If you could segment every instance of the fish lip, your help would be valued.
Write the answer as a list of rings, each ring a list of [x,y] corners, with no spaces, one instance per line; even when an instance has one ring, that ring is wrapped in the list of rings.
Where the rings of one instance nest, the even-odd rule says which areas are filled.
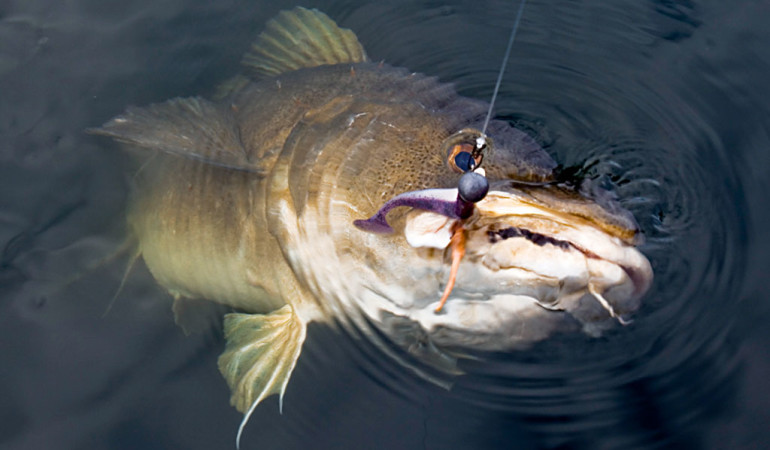
[[[621,269],[625,272],[634,285],[633,298],[637,299],[644,295],[649,289],[652,283],[653,278],[651,269],[648,262],[644,267],[646,270],[625,265],[620,264]]]
[[[621,205],[615,193],[597,186],[592,180],[586,179],[578,185],[552,180],[548,181],[500,180],[490,183],[490,192],[495,191],[514,196],[528,203],[545,209],[555,213],[560,213],[589,222],[607,233],[620,239],[627,244],[635,247],[644,244],[645,239],[640,227],[633,214]]]
[[[639,252],[641,256],[639,260],[640,264],[636,267],[626,263],[608,258],[604,258],[570,241],[567,241],[571,246],[589,258],[597,259],[609,262],[615,264],[623,270],[631,281],[634,287],[633,294],[631,298],[635,299],[640,297],[646,293],[652,283],[653,277],[653,273],[648,260]],[[637,246],[632,246],[635,250]]]
[[[648,291],[653,279],[653,274],[649,261],[638,249],[636,243],[642,240],[638,230],[634,230],[634,239],[626,239],[613,233],[582,216],[566,213],[519,189],[512,188],[523,184],[509,182],[504,184],[509,189],[490,191],[490,204],[480,206],[480,213],[474,219],[481,229],[486,228],[490,238],[488,242],[492,245],[508,238],[523,237],[537,245],[553,245],[565,251],[572,249],[588,259],[600,260],[618,267],[629,280],[605,287],[609,291],[615,286],[626,285],[628,289],[622,299],[618,297],[615,301],[623,303],[636,301]],[[526,186],[536,189],[545,183],[527,183]],[[511,228],[516,229],[507,236],[501,231]],[[500,236],[496,242],[492,237],[492,233]]]
[[[634,287],[631,298],[636,299],[645,294],[649,288],[653,279],[652,275],[652,271],[646,258],[642,257],[639,261],[641,264],[637,267],[609,258],[605,258],[596,254],[569,240],[562,240],[546,234],[537,232],[533,232],[524,228],[518,228],[523,232],[514,237],[522,237],[538,245],[544,245],[548,244],[556,246],[563,249],[568,246],[578,251],[587,258],[595,259],[605,261],[616,265],[621,268],[631,281]],[[542,236],[548,241],[544,243],[539,243],[530,236],[532,235]],[[506,239],[502,239],[495,241],[490,240],[490,244],[494,245]]]

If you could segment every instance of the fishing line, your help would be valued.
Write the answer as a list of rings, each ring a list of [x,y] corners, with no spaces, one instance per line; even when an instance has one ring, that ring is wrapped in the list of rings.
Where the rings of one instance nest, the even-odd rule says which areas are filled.
[[[501,66],[493,93],[489,108],[483,127],[481,131],[481,135],[477,140],[476,144],[477,148],[482,148],[486,143],[486,131],[491,118],[493,109],[496,99],[507,64],[516,34],[523,12],[526,0],[522,0],[519,7],[509,40],[506,52],[503,60]]]

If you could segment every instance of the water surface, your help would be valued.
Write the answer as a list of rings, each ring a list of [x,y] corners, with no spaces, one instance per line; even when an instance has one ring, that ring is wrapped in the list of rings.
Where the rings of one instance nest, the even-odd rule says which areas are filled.
[[[634,323],[595,339],[577,334],[558,336],[524,351],[489,355],[462,364],[466,372],[449,391],[426,382],[391,361],[370,344],[313,324],[286,396],[282,416],[273,397],[258,407],[243,437],[243,448],[756,448],[769,445],[770,397],[764,385],[770,374],[767,355],[769,306],[765,283],[770,248],[767,198],[770,162],[770,48],[770,6],[750,1],[548,1],[528,1],[496,112],[536,138],[561,163],[612,187],[640,222],[657,279]],[[123,276],[125,257],[109,258],[122,243],[125,200],[131,185],[131,162],[113,143],[83,133],[132,105],[144,105],[173,97],[212,93],[216,85],[237,71],[239,58],[270,17],[295,3],[256,1],[32,1],[7,2],[0,10],[0,442],[1,448],[101,449],[232,448],[240,415],[228,405],[229,392],[215,365],[224,343],[218,331],[187,337],[174,325],[169,300],[140,263],[107,315],[105,311]],[[370,57],[454,82],[464,96],[489,99],[518,4],[506,1],[380,2],[330,1],[309,2],[358,34]]]

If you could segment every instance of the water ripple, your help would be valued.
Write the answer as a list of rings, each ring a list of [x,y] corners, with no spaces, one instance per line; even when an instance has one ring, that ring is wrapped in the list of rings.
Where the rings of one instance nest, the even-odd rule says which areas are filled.
[[[458,379],[451,392],[465,402],[524,421],[548,446],[590,442],[599,436],[612,447],[684,443],[687,429],[720,409],[736,388],[735,378],[739,365],[729,338],[745,261],[745,214],[739,170],[725,146],[719,124],[713,117],[714,102],[702,93],[722,91],[726,74],[711,67],[704,71],[697,57],[682,58],[682,51],[699,44],[700,11],[694,8],[666,5],[578,5],[573,2],[549,6],[534,4],[526,13],[497,109],[499,115],[533,134],[564,166],[580,166],[589,177],[608,179],[624,206],[635,214],[647,239],[643,249],[653,264],[656,280],[633,324],[596,339],[573,335],[557,337],[521,353],[484,355],[481,360],[467,360],[460,365],[468,374]],[[408,59],[439,69],[442,79],[454,80],[463,94],[488,99],[505,39],[490,39],[487,49],[472,49],[458,41],[430,52],[423,50],[415,36],[401,36],[401,40],[417,47]],[[504,35],[511,22],[503,14],[484,29],[470,19],[467,31],[478,36]],[[462,10],[436,24],[428,20],[418,25],[422,32],[440,33],[462,18]],[[408,35],[417,25],[402,17]]]

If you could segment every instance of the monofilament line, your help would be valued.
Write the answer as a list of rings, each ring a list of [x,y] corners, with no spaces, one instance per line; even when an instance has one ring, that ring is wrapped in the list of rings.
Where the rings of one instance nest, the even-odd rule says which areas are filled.
[[[496,99],[507,64],[511,51],[512,47],[520,21],[526,1],[527,0],[522,0],[519,7],[509,40],[506,52],[500,69],[495,87],[493,93],[488,112],[481,132],[482,140],[486,137],[486,131],[490,121]],[[480,147],[479,143],[476,144]],[[482,145],[485,142],[481,142]]]

